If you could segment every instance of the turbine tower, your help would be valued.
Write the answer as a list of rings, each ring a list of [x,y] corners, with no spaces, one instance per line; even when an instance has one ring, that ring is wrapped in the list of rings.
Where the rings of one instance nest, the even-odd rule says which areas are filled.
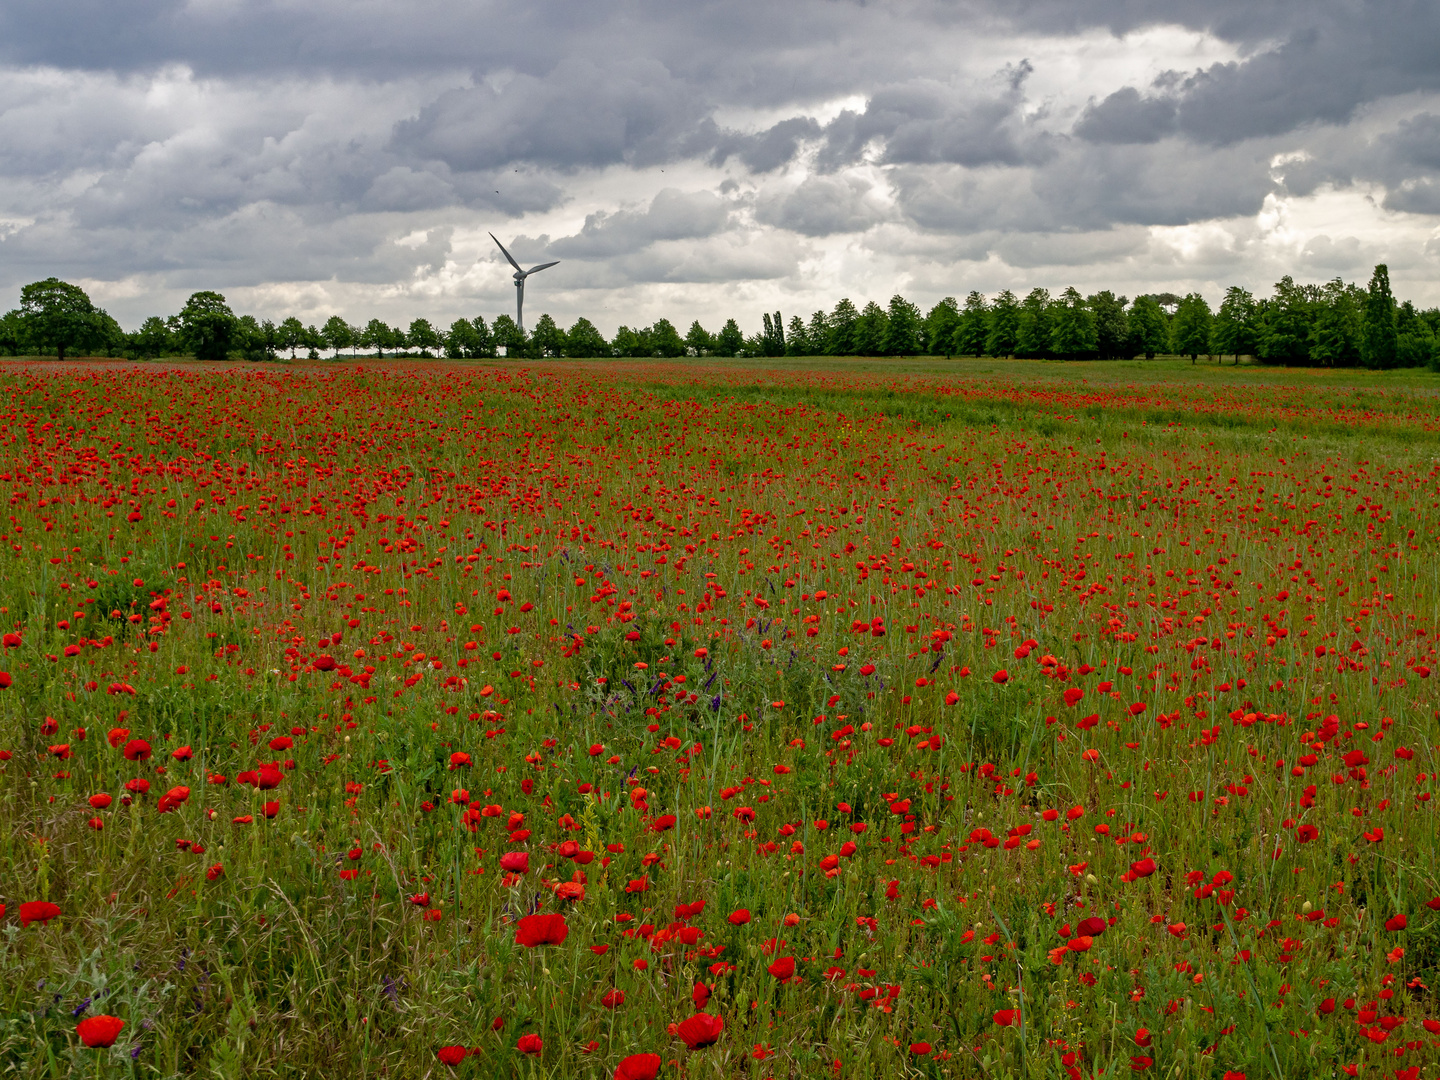
[[[558,260],[535,266],[528,270],[523,270],[500,241],[491,233],[492,238],[514,269],[514,283],[517,290],[517,325],[522,335],[524,331],[523,320],[523,304],[525,279],[530,275],[558,264]]]

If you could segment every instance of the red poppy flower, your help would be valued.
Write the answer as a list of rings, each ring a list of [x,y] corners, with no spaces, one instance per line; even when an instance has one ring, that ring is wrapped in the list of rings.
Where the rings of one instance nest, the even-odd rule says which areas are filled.
[[[1020,1017],[1020,1010],[1008,1009],[995,1012],[993,1016],[994,1023],[999,1026],[1012,1026],[1018,1022]]]
[[[1157,865],[1152,858],[1147,857],[1131,864],[1130,871],[1136,877],[1147,877],[1153,875],[1157,869]]]
[[[739,926],[746,924],[751,921],[751,912],[747,909],[742,908],[736,910],[729,915],[726,919],[733,925]]]
[[[709,1046],[718,1041],[725,1027],[721,1017],[698,1012],[678,1025],[676,1033],[691,1051]]]
[[[125,759],[129,761],[137,761],[150,759],[152,752],[151,745],[146,741],[138,738],[129,740],[125,745],[122,752]]]
[[[909,1044],[909,1051],[912,1055],[921,1056],[930,1054],[932,1050],[931,1044],[924,1041]]]
[[[618,989],[611,989],[601,998],[601,1004],[608,1009],[614,1009],[624,1004],[625,998],[624,992]]]
[[[468,1054],[466,1047],[458,1045],[452,1045],[439,1048],[435,1053],[441,1063],[451,1067],[458,1066]]]
[[[501,868],[508,872],[522,874],[527,873],[529,868],[529,856],[527,852],[507,852],[501,855],[500,862]]]
[[[772,976],[780,980],[787,980],[794,976],[796,967],[794,958],[790,956],[784,956],[771,963],[767,969]]]
[[[1008,672],[1004,669],[996,671],[992,677],[992,681],[998,685],[1002,685],[1009,681],[1009,677]]]
[[[530,948],[548,944],[562,944],[570,931],[563,915],[558,913],[537,913],[522,917],[516,924],[515,940],[517,944]]]
[[[1399,913],[1386,920],[1384,926],[1387,931],[1398,931],[1406,929],[1408,922],[1407,914]]]
[[[661,1055],[652,1053],[632,1054],[621,1060],[617,1066],[612,1080],[656,1080],[662,1061]]]
[[[103,1014],[85,1018],[76,1025],[76,1034],[87,1048],[108,1048],[113,1046],[125,1024],[122,1019],[112,1016]]]
[[[1307,843],[1317,838],[1319,834],[1319,828],[1315,825],[1310,823],[1306,823],[1299,826],[1296,831],[1296,838],[1299,843]]]
[[[95,809],[104,809],[109,807],[113,801],[111,796],[107,793],[97,793],[89,798],[89,805]]]
[[[8,672],[0,671],[0,690],[7,689],[12,685],[12,677]]]
[[[19,913],[22,927],[37,922],[44,925],[61,914],[61,909],[53,903],[46,901],[31,901],[20,904]]]
[[[520,1053],[537,1057],[541,1055],[543,1048],[543,1040],[538,1034],[528,1033],[519,1037],[516,1044],[516,1048]]]

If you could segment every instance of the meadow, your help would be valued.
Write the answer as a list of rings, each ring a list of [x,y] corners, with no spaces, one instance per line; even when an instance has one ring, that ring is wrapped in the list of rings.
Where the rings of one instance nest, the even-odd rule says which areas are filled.
[[[0,566],[0,1075],[25,1077],[1055,1077],[1436,1077],[1440,1072],[1440,904],[1435,793],[1440,712],[1440,387],[1433,376],[1196,365],[801,361],[226,365],[20,362],[0,364],[0,478],[9,501]]]

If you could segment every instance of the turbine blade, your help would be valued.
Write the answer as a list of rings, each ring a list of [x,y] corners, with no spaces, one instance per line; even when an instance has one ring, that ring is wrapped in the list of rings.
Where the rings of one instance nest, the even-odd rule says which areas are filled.
[[[532,274],[558,264],[559,260],[557,260],[543,264],[538,265],[525,272],[527,275]]]
[[[491,237],[516,271],[523,273],[523,270],[510,254],[503,244],[495,238],[493,233],[490,233]]]

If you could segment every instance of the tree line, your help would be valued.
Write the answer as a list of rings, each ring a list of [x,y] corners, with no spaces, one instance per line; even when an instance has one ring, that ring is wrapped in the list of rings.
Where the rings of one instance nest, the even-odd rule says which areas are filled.
[[[667,318],[637,329],[622,325],[610,340],[583,316],[566,331],[547,313],[525,334],[509,315],[457,319],[446,329],[419,317],[403,328],[377,319],[353,326],[337,315],[317,327],[290,316],[279,323],[233,312],[220,293],[196,292],[176,316],[150,318],[128,333],[77,286],[52,278],[23,287],[20,307],[0,318],[0,349],[8,353],[98,353],[145,358],[184,354],[211,360],[319,357],[321,351],[459,358],[515,357],[848,356],[978,356],[1099,360],[1161,355],[1254,358],[1263,362],[1293,365],[1362,366],[1379,369],[1428,366],[1440,371],[1440,310],[1394,301],[1386,265],[1380,264],[1365,288],[1340,280],[1302,286],[1286,275],[1265,299],[1237,286],[1229,288],[1215,310],[1201,294],[1146,293],[1131,300],[1106,290],[1085,296],[1071,286],[1057,296],[1035,287],[1022,299],[1008,289],[992,297],[972,290],[962,302],[947,296],[927,312],[898,294],[884,307],[873,301],[858,309],[848,298],[806,319],[765,312],[760,331],[747,335],[732,318],[713,334],[695,320],[683,336]]]

